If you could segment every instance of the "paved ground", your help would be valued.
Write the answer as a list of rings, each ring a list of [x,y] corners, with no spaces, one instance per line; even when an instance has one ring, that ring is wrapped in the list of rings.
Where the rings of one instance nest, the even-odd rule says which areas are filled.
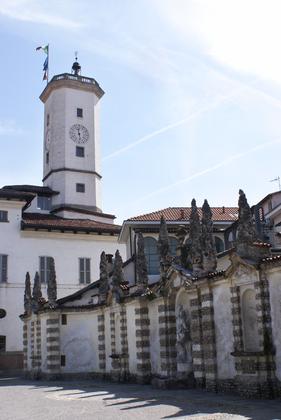
[[[18,378],[0,378],[0,420],[89,420],[95,420],[160,419],[219,420],[223,419],[240,420],[248,419],[261,420],[281,420],[281,400],[276,401],[244,400],[237,397],[227,396],[196,390],[163,390],[153,389],[150,385],[145,386],[132,384],[114,384],[106,382],[90,381],[71,382],[67,381],[30,381]]]

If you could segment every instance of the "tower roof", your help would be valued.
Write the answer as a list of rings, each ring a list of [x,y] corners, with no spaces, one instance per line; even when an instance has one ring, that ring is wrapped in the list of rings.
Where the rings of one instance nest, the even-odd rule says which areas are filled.
[[[95,93],[99,100],[104,94],[103,90],[95,79],[83,76],[67,73],[55,75],[47,85],[43,91],[40,96],[41,102],[45,103],[53,90],[64,87],[68,87],[74,89],[82,90]]]

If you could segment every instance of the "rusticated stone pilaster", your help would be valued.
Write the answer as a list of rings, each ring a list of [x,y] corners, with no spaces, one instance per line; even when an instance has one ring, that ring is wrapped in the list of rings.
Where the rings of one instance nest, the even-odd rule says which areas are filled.
[[[167,302],[163,302],[165,303],[158,306],[158,312],[159,316],[158,320],[159,326],[160,353],[160,358],[161,374],[165,377],[169,378],[173,378],[176,376],[177,368],[176,336],[176,329],[175,308],[174,304],[170,304]]]
[[[138,307],[135,310],[135,332],[136,336],[137,366],[137,378],[139,382],[144,383],[150,381],[151,372],[150,349],[150,342],[149,338],[150,334],[149,328],[150,324],[148,308],[146,303],[140,303]]]
[[[25,372],[27,372],[28,368],[28,331],[28,326],[27,321],[24,321],[23,330],[23,351],[24,355],[23,360],[23,367]]]
[[[203,351],[202,327],[201,306],[201,294],[199,289],[197,292],[191,295],[190,305],[191,307],[191,333],[192,345],[193,367],[194,376],[196,383],[196,387],[205,387],[205,371]]]
[[[99,316],[98,314],[98,348],[99,366],[99,370],[104,373],[106,369],[106,358],[105,339],[105,319],[104,314],[100,314]]]
[[[58,314],[54,314],[50,318],[46,320],[46,333],[47,355],[47,374],[51,376],[55,375],[59,373],[61,364],[60,361],[60,318]]]

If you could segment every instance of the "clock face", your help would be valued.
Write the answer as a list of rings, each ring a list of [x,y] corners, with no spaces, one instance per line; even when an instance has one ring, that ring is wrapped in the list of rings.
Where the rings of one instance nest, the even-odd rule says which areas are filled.
[[[70,127],[69,134],[70,138],[76,143],[79,144],[83,144],[87,142],[89,138],[89,133],[86,127],[80,124],[75,124]]]

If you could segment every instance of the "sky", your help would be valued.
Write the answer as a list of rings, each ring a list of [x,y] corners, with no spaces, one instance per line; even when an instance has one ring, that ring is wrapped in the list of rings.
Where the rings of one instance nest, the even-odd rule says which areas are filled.
[[[106,93],[101,100],[101,129],[103,196],[103,212],[116,214],[118,223],[130,217],[172,206],[189,206],[193,196],[201,206],[206,197],[211,206],[236,206],[240,187],[244,190],[250,204],[255,204],[270,192],[278,190],[278,182],[269,182],[280,175],[281,137],[281,59],[280,49],[281,29],[280,21],[281,5],[280,0],[82,0],[78,1],[68,0],[0,0],[0,45],[1,49],[0,86],[1,97],[0,106],[0,185],[15,184],[41,184],[43,147],[43,105],[38,98],[46,83],[42,81],[44,52],[36,52],[35,47],[50,43],[50,76],[70,71],[77,50],[83,75],[95,78]]]

